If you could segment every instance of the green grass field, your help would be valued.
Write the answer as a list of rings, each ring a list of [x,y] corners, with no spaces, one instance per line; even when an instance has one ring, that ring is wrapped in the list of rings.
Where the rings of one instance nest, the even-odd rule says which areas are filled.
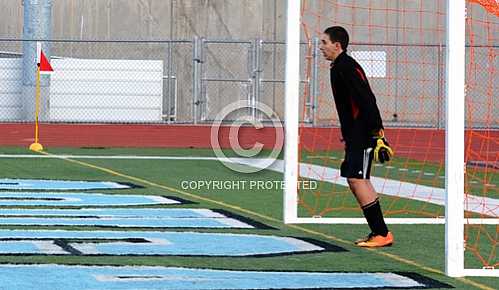
[[[156,195],[177,196],[197,203],[177,207],[221,208],[272,226],[275,230],[256,229],[250,230],[222,230],[226,232],[269,234],[284,236],[308,237],[324,241],[345,248],[347,252],[333,252],[257,258],[160,257],[127,257],[111,256],[107,257],[59,256],[0,256],[0,263],[46,263],[100,265],[152,265],[197,267],[222,269],[277,270],[388,272],[414,272],[451,285],[457,289],[497,289],[499,279],[471,277],[455,279],[444,276],[444,225],[395,225],[389,226],[395,235],[396,242],[393,247],[371,250],[357,248],[350,242],[368,233],[367,225],[283,225],[282,191],[277,189],[261,190],[226,190],[182,189],[182,181],[196,180],[282,181],[282,174],[266,170],[252,174],[235,173],[217,161],[205,160],[137,160],[87,159],[71,160],[35,158],[31,159],[0,158],[0,178],[33,178],[75,180],[99,180],[136,183],[145,187],[122,190],[105,190],[106,193],[152,194]],[[191,149],[93,149],[51,148],[46,151],[53,154],[96,155],[204,156],[214,156],[211,150]],[[405,173],[381,167],[376,168],[372,175],[439,187],[443,187],[443,180],[436,177],[445,173],[438,165],[424,163],[424,171],[433,172],[435,176],[429,176]],[[471,227],[469,234],[472,242],[484,251],[482,256],[497,264],[496,244],[491,244],[485,233],[493,237],[493,243],[497,242],[497,226],[482,227],[479,232]],[[443,213],[443,207],[422,202],[384,196],[381,203],[394,211],[400,208]],[[338,194],[323,197],[330,206],[336,201],[347,207],[355,208],[355,202],[347,188],[335,185]],[[324,160],[305,155],[303,161],[338,168],[340,160]],[[422,170],[421,164],[397,158],[391,166],[402,166]],[[2,147],[0,154],[36,154],[17,147]],[[482,266],[473,254],[466,251],[466,267]],[[335,212],[333,216],[361,216],[360,211]],[[55,227],[3,226],[2,228],[51,228]],[[331,184],[321,184],[326,193]],[[199,229],[205,232],[220,232],[221,230]],[[490,178],[490,184],[498,185],[497,179]],[[341,157],[340,152],[332,152],[331,156]],[[478,190],[487,193],[481,185],[476,185]],[[78,227],[56,227],[67,229],[78,229]],[[476,172],[477,178],[484,173]],[[498,193],[496,188],[489,193]]]

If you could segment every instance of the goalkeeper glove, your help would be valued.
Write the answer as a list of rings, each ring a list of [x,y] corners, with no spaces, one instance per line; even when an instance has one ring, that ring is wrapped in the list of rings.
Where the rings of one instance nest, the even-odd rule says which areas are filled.
[[[394,153],[388,142],[386,140],[384,136],[384,132],[381,128],[373,138],[375,142],[374,147],[374,158],[375,162],[382,163],[389,161],[393,157]]]

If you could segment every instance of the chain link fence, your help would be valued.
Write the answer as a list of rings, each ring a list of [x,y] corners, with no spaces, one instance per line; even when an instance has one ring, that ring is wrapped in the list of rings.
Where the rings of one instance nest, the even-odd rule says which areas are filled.
[[[47,122],[137,123],[209,123],[215,121],[219,112],[229,103],[244,100],[251,106],[248,110],[240,113],[256,118],[263,118],[252,105],[262,101],[276,112],[271,118],[284,118],[284,100],[285,43],[258,39],[239,41],[215,40],[197,38],[190,40],[150,41],[48,41],[54,73],[51,77],[43,76],[41,83],[41,120]],[[375,95],[386,126],[418,126],[442,128],[444,124],[445,64],[444,46],[434,45],[370,45],[352,44],[348,50],[363,66]],[[23,64],[23,48],[29,41],[0,39],[0,122],[22,122],[34,120],[34,85],[27,76],[35,72],[36,65]],[[302,43],[300,96],[300,120],[306,124],[320,126],[337,126],[338,122],[329,80],[329,64],[322,59],[317,39],[310,43]],[[473,122],[467,125],[478,127],[484,124],[498,128],[498,104],[490,96],[498,96],[497,85],[489,83],[497,63],[497,58],[490,60],[485,56],[475,58],[468,70],[481,73],[467,74],[469,86],[467,92],[468,99],[473,99],[473,106],[467,106],[467,114],[473,116]],[[491,48],[467,47],[467,58],[489,52]]]

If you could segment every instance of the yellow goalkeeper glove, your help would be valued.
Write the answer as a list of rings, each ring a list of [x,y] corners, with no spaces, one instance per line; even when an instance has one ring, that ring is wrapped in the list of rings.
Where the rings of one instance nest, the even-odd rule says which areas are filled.
[[[387,141],[384,136],[384,132],[382,128],[374,137],[373,135],[373,140],[375,141],[374,148],[374,161],[380,163],[388,162],[393,157],[394,153],[392,149]]]

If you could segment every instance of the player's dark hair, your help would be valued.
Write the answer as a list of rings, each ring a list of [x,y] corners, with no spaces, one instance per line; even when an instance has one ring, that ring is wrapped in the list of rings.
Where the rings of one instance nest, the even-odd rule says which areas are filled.
[[[347,48],[349,43],[349,37],[348,33],[345,28],[344,28],[340,26],[334,26],[327,28],[323,33],[327,34],[332,42],[339,42],[341,46],[342,49],[346,51]]]

